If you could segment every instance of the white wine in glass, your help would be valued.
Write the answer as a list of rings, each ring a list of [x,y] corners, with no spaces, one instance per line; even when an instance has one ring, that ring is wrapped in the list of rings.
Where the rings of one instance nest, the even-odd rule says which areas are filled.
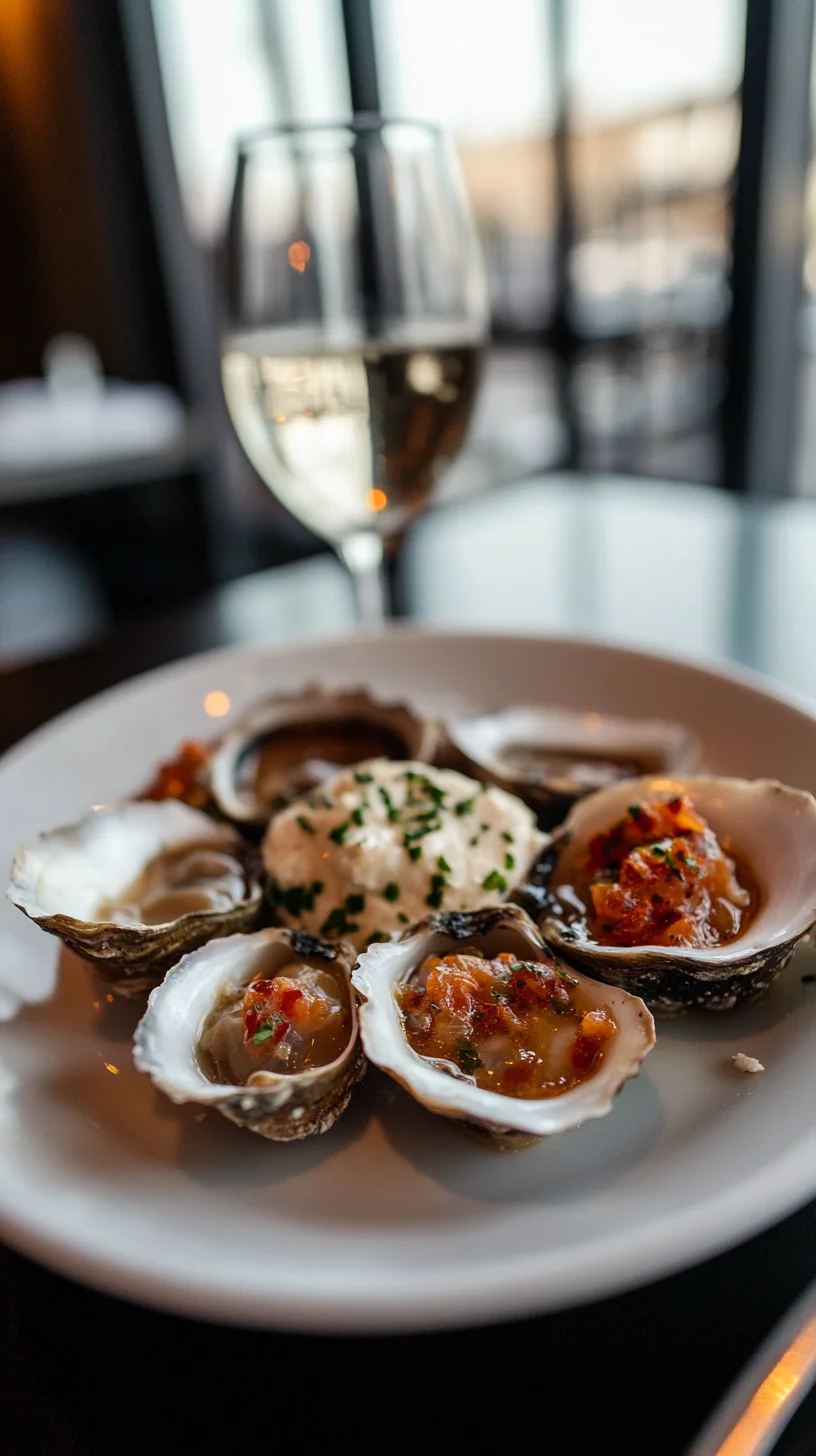
[[[425,124],[362,117],[338,126],[276,128],[240,143],[226,249],[226,307],[222,343],[222,378],[228,409],[245,452],[268,487],[296,518],[336,548],[351,572],[361,620],[377,622],[391,614],[384,558],[395,551],[409,522],[429,504],[444,467],[460,450],[475,401],[488,325],[485,282],[476,236],[449,142],[438,128]]]

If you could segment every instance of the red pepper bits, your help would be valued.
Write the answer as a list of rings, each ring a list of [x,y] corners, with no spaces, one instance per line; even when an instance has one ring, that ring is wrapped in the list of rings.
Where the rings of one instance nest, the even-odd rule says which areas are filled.
[[[598,943],[618,946],[671,945],[696,948],[727,943],[740,934],[751,912],[752,895],[738,880],[735,864],[686,795],[630,804],[626,816],[605,833],[597,834],[590,842],[585,866],[592,936]]]
[[[282,974],[270,979],[260,977],[251,982],[244,993],[243,1008],[243,1033],[245,1046],[257,1048],[261,1055],[267,1053],[281,1041],[291,1026],[304,1036],[316,1033],[325,1025],[332,1013],[331,1004],[326,997],[316,993],[306,986],[300,987],[293,978]]]
[[[178,799],[194,808],[205,809],[213,803],[204,776],[212,747],[202,742],[190,740],[183,742],[176,757],[158,767],[154,778],[139,797],[146,800]]]
[[[408,1043],[422,1056],[450,1062],[483,1088],[516,1097],[539,1098],[558,1095],[593,1072],[606,1042],[618,1031],[614,1020],[602,1010],[586,1012],[576,1004],[572,992],[579,982],[549,962],[527,962],[505,951],[492,960],[470,953],[426,958],[416,978],[398,991]]]

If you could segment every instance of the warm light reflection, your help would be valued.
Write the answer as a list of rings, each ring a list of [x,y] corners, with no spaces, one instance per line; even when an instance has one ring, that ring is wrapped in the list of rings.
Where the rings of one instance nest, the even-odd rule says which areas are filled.
[[[114,997],[113,993],[106,993],[105,999],[107,1003],[112,1004],[114,1001]]]
[[[231,699],[224,691],[215,690],[210,692],[205,696],[203,706],[208,715],[214,717],[221,717],[227,714],[231,708]]]
[[[650,788],[652,791],[663,792],[669,792],[675,794],[684,792],[684,785],[668,778],[656,778],[651,781]]]
[[[94,1001],[92,1004],[94,1010],[99,1011],[101,1003],[98,1001]]]
[[[584,726],[590,731],[597,731],[601,726],[602,720],[601,715],[596,712],[588,712],[584,718]]]
[[[714,1456],[749,1456],[758,1449],[757,1441],[762,1434],[772,1429],[772,1422],[809,1371],[816,1352],[816,1320],[811,1320],[780,1358],[759,1387],[749,1404],[726,1439],[718,1449]]]
[[[105,1062],[103,1064],[108,1071],[114,1075],[118,1075],[120,1070],[119,1068],[112,1064]]]
[[[298,272],[303,273],[309,261],[311,254],[311,249],[305,241],[299,240],[292,243],[288,249],[288,259],[291,267]]]
[[[386,506],[388,502],[387,494],[382,489],[374,488],[367,492],[367,503],[370,509],[376,512],[382,511]]]

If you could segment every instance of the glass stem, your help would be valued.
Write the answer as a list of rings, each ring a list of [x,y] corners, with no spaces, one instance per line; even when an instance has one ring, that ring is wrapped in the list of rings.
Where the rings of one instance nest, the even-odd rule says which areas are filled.
[[[346,538],[340,545],[339,553],[349,572],[353,585],[358,621],[362,626],[373,627],[382,625],[396,616],[393,586],[393,565],[387,558],[383,541],[377,533],[372,531],[359,531]]]

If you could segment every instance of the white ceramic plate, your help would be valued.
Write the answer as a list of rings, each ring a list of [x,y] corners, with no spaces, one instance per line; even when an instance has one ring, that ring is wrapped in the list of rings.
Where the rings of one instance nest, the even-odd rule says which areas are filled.
[[[0,1232],[10,1244],[63,1273],[148,1304],[218,1320],[315,1330],[394,1330],[469,1323],[542,1311],[637,1285],[733,1244],[795,1208],[816,1192],[816,1081],[813,1070],[816,987],[801,978],[814,968],[801,950],[762,1004],[718,1015],[700,1013],[659,1025],[657,1047],[606,1118],[519,1153],[491,1153],[418,1107],[394,1084],[372,1071],[346,1114],[330,1133],[295,1146],[272,1145],[212,1114],[171,1106],[131,1064],[130,1039],[139,1009],[105,997],[86,970],[6,902],[0,915]],[[8,863],[19,842],[100,802],[138,790],[182,738],[212,734],[203,699],[214,689],[228,694],[236,710],[264,691],[315,681],[368,684],[442,711],[540,699],[588,710],[681,717],[703,737],[708,768],[749,776],[771,775],[816,791],[816,716],[752,680],[589,643],[537,638],[443,635],[408,629],[389,635],[300,646],[288,651],[256,649],[192,658],[105,693],[37,732],[0,761],[0,851]],[[731,1061],[737,1050],[757,1057],[767,1068],[761,1075],[739,1074]]]

